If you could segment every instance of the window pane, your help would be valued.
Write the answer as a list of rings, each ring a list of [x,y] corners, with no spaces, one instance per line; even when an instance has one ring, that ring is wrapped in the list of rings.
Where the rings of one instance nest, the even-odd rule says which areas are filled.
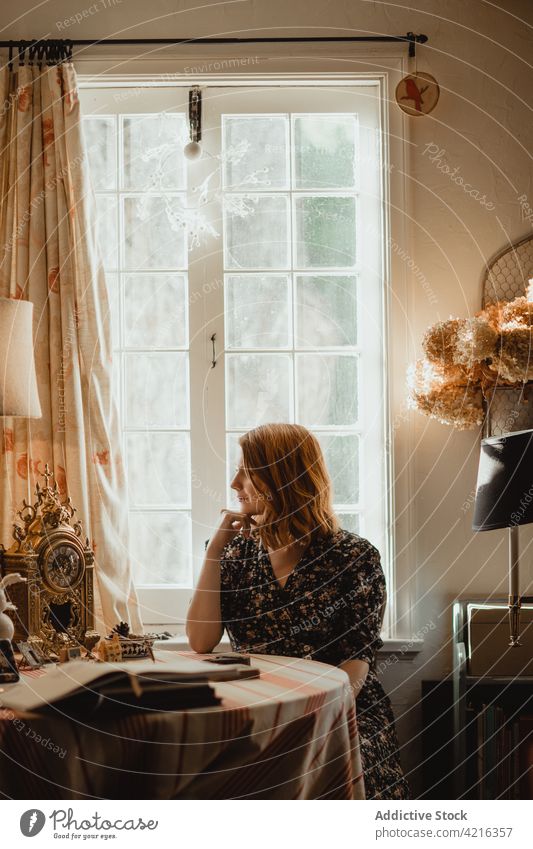
[[[357,345],[357,279],[353,276],[339,276],[296,276],[297,327],[295,344],[299,347],[324,347]]]
[[[116,188],[117,178],[116,147],[116,116],[104,116],[83,118],[83,131],[86,145],[92,184],[95,191],[108,191]]]
[[[333,501],[344,505],[357,504],[359,500],[359,437],[353,434],[344,435],[315,433],[324,453],[326,463],[333,485]]]
[[[192,555],[191,522],[190,514],[186,512],[136,512],[130,513],[130,555],[137,585],[181,584],[190,585],[192,581]]]
[[[145,353],[133,354],[125,354],[126,370],[125,391],[126,413],[126,424],[130,427],[187,427],[189,422],[188,383],[188,353]]]
[[[303,354],[296,357],[298,400],[298,421],[308,427],[323,425],[347,426],[357,424],[357,356],[326,354]]]
[[[116,196],[111,195],[97,194],[96,197],[97,221],[97,230],[99,246],[102,252],[103,263],[106,270],[113,270],[118,268],[118,245],[117,212],[117,203]]]
[[[178,196],[153,196],[145,195],[137,197],[124,197],[124,206],[125,267],[131,270],[185,268],[187,259],[186,240],[186,228],[180,225],[183,220],[183,200]]]
[[[124,277],[124,307],[125,343],[127,347],[149,348],[184,347],[188,345],[188,322],[187,281],[185,275],[147,274],[131,274]]]
[[[190,439],[188,433],[170,433],[144,432],[127,434],[127,445],[129,500],[131,506],[165,506],[190,507]]]
[[[226,419],[228,428],[249,428],[271,421],[288,421],[291,414],[290,389],[292,381],[291,356],[282,354],[229,354],[226,358]]]
[[[355,197],[295,196],[296,248],[296,264],[297,268],[351,267],[355,265],[356,257],[355,236],[356,232]]]
[[[233,269],[238,268],[249,268],[282,269],[287,268],[289,263],[288,226],[288,198],[282,195],[262,196],[226,195],[224,203],[225,223],[225,267]]]
[[[241,275],[243,276],[227,276],[225,280],[225,318],[226,348],[234,348],[286,347],[290,344],[289,327],[289,282],[286,276]]]
[[[226,189],[267,187],[271,189],[286,188],[288,171],[288,119],[283,116],[240,116],[223,116],[223,144],[224,184]]]
[[[244,433],[229,433],[226,437],[227,478],[228,492],[228,508],[231,509],[239,510],[239,504],[235,492],[228,487],[235,473],[240,451],[238,440]]]
[[[320,115],[298,116],[294,118],[294,175],[295,187],[299,189],[319,189],[351,188],[355,186],[355,162],[356,122],[353,115]]]
[[[357,513],[336,512],[337,517],[342,528],[356,534],[360,534],[360,515]]]
[[[185,117],[183,114],[162,113],[149,115],[123,116],[123,187],[130,190],[171,190],[185,188],[185,159],[183,155],[183,149],[188,140]]]

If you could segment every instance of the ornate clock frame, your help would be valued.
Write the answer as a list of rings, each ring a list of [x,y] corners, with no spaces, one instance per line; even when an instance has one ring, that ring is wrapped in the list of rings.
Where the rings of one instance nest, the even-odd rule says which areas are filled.
[[[93,582],[94,556],[88,538],[84,539],[80,520],[73,521],[76,510],[71,503],[70,497],[61,503],[57,483],[50,487],[49,480],[53,475],[46,464],[44,474],[44,488],[37,482],[35,491],[36,501],[30,505],[23,499],[23,506],[16,514],[20,522],[13,525],[14,544],[7,550],[0,544],[0,560],[2,576],[18,572],[27,581],[9,586],[9,597],[18,609],[12,613],[15,629],[14,640],[38,639],[42,643],[44,651],[49,654],[59,654],[60,649],[68,645],[93,645],[98,636],[94,629],[94,597]]]

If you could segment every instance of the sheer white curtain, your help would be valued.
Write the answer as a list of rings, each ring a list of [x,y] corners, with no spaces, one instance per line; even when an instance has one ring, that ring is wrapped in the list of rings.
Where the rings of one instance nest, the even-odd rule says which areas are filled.
[[[112,394],[111,332],[107,289],[96,238],[95,207],[84,148],[75,70],[69,62],[49,68],[21,67],[12,72],[3,68],[0,86],[0,147],[2,190],[0,217],[0,296],[33,301],[37,377],[43,416],[40,420],[0,419],[3,439],[0,450],[0,541],[10,546],[14,512],[24,498],[29,500],[47,462],[53,470],[62,495],[70,495],[95,552],[96,629],[103,632],[123,619],[137,632],[142,629],[128,555],[127,493],[116,408]]]

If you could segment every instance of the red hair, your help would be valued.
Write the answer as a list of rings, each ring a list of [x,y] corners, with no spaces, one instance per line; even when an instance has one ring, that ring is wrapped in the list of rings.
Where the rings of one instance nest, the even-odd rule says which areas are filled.
[[[320,445],[316,437],[305,426],[285,423],[270,423],[256,427],[240,437],[239,442],[243,455],[243,467],[264,506],[264,516],[262,522],[252,533],[259,536],[264,546],[272,548],[283,547],[297,539],[315,536],[326,537],[336,532],[340,527],[332,506],[332,485]]]

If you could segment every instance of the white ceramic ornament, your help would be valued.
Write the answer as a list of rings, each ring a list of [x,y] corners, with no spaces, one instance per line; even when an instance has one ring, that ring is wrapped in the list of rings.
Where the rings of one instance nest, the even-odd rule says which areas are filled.
[[[6,597],[5,589],[12,584],[22,582],[26,582],[26,578],[17,573],[6,575],[0,582],[0,640],[6,639],[11,641],[14,633],[14,625],[12,619],[4,612],[8,610],[14,611],[18,608]]]

